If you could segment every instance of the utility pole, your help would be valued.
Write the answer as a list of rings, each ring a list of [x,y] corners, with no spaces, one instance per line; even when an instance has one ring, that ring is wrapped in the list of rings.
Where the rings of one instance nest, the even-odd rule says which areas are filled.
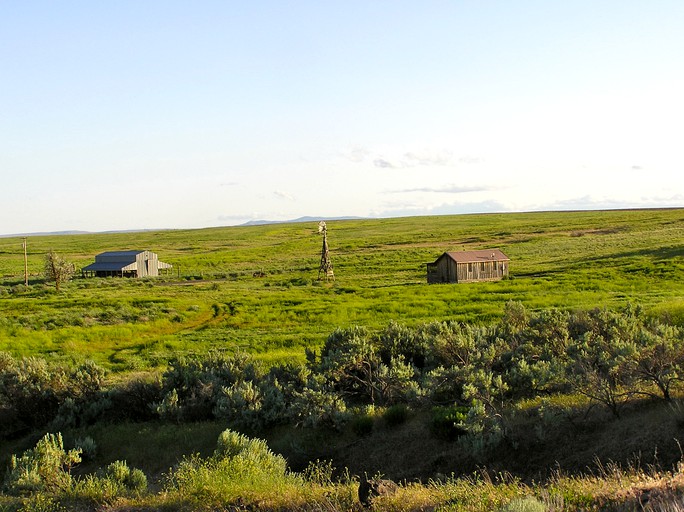
[[[25,237],[24,236],[23,241],[24,263],[24,268],[25,286],[28,286],[28,273],[27,252],[27,238]]]

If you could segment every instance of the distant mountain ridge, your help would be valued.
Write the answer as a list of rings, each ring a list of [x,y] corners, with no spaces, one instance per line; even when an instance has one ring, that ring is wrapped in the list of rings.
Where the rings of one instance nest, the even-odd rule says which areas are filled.
[[[70,235],[84,234],[88,234],[91,232],[84,231],[70,230],[65,231],[47,232],[18,233],[12,234],[0,234],[0,238],[5,238],[39,236],[47,236]]]
[[[0,238],[20,238],[25,237],[48,236],[76,235],[99,234],[129,233],[156,231],[165,231],[169,229],[131,229],[129,230],[119,230],[97,231],[98,232],[91,231],[71,230],[48,232],[14,233],[16,234],[0,234]]]
[[[0,234],[0,238],[15,238],[43,236],[78,235],[95,234],[128,233],[159,231],[167,231],[173,228],[161,228],[157,229],[138,229],[97,231],[67,230],[62,231],[4,234]],[[353,220],[361,220],[368,217],[349,216],[341,217],[323,217],[305,216],[296,219],[284,220],[280,221],[274,220],[252,220],[239,225],[240,226],[254,226],[274,224],[301,223],[326,221]]]
[[[281,221],[267,220],[253,220],[239,225],[242,226],[250,226],[274,224],[301,223],[311,222],[349,220],[361,220],[366,217],[347,216],[343,217],[317,217],[305,216],[295,219],[285,220]]]

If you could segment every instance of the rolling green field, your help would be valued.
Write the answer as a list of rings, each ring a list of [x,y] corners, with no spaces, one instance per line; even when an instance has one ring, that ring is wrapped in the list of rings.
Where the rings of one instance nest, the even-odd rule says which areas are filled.
[[[682,328],[684,324],[684,209],[453,216],[328,222],[329,240],[336,281],[317,280],[321,240],[315,223],[128,233],[28,237],[30,284],[25,286],[22,238],[0,238],[0,426],[3,434],[0,461],[7,469],[0,497],[0,510],[95,510],[117,512],[125,510],[362,510],[543,511],[626,510],[678,511],[684,491],[681,439],[684,417]],[[425,264],[448,250],[500,248],[510,257],[511,277],[499,282],[427,285]],[[174,266],[173,274],[153,279],[82,278],[78,271],[102,251],[149,249]],[[362,475],[384,474],[401,481],[398,492],[364,508],[357,495]],[[41,273],[49,250],[75,264],[76,276],[58,291]],[[306,357],[306,349],[318,350],[319,357]]]
[[[329,242],[336,280],[332,282],[317,281],[321,242],[316,223],[305,223],[128,233],[39,236],[28,237],[29,287],[25,287],[21,238],[0,238],[0,349],[16,355],[36,355],[70,361],[91,359],[113,371],[132,371],[164,366],[169,358],[180,353],[202,353],[212,349],[250,352],[267,362],[304,358],[304,347],[317,348],[335,328],[361,324],[371,328],[385,327],[392,320],[411,326],[436,320],[452,320],[482,323],[499,318],[507,301],[521,301],[528,309],[616,307],[630,303],[641,304],[650,314],[664,316],[676,323],[684,323],[684,209],[523,213],[422,217],[328,222]],[[510,258],[511,278],[500,282],[451,285],[426,285],[425,264],[436,259],[444,251],[495,248],[501,248]],[[172,275],[146,280],[82,278],[78,269],[92,262],[100,251],[149,249],[174,266]],[[41,276],[46,252],[52,250],[76,265],[76,277],[58,293]],[[254,277],[254,272],[263,272],[266,277]]]

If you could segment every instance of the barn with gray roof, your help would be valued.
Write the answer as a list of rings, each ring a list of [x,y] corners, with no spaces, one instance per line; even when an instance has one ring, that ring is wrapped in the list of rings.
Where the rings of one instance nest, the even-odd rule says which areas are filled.
[[[95,262],[87,266],[82,269],[82,275],[89,277],[154,277],[159,275],[161,271],[170,271],[172,265],[159,261],[157,254],[150,251],[145,250],[141,251],[119,251],[105,252],[100,254],[95,257]]]
[[[427,277],[428,283],[458,283],[499,280],[507,276],[509,272],[509,258],[499,249],[445,252],[434,262],[427,264]]]

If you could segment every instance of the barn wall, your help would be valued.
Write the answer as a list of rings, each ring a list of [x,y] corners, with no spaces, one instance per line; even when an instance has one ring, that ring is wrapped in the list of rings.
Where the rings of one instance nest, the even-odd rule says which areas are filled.
[[[440,283],[442,282],[441,277],[439,273],[439,266],[434,263],[427,263],[427,280],[428,284]]]
[[[507,262],[501,261],[481,261],[483,262],[459,263],[457,266],[457,282],[482,281],[498,280],[509,274]]]
[[[455,282],[455,270],[453,266],[453,262],[450,258],[443,256],[433,263],[428,264],[428,283],[440,283]]]
[[[158,276],[158,257],[155,253],[148,251],[144,251],[136,255],[137,277],[153,277]]]
[[[158,269],[159,271],[159,264],[158,257],[156,253],[148,252],[149,258],[148,271],[148,275],[154,277],[159,275]]]

